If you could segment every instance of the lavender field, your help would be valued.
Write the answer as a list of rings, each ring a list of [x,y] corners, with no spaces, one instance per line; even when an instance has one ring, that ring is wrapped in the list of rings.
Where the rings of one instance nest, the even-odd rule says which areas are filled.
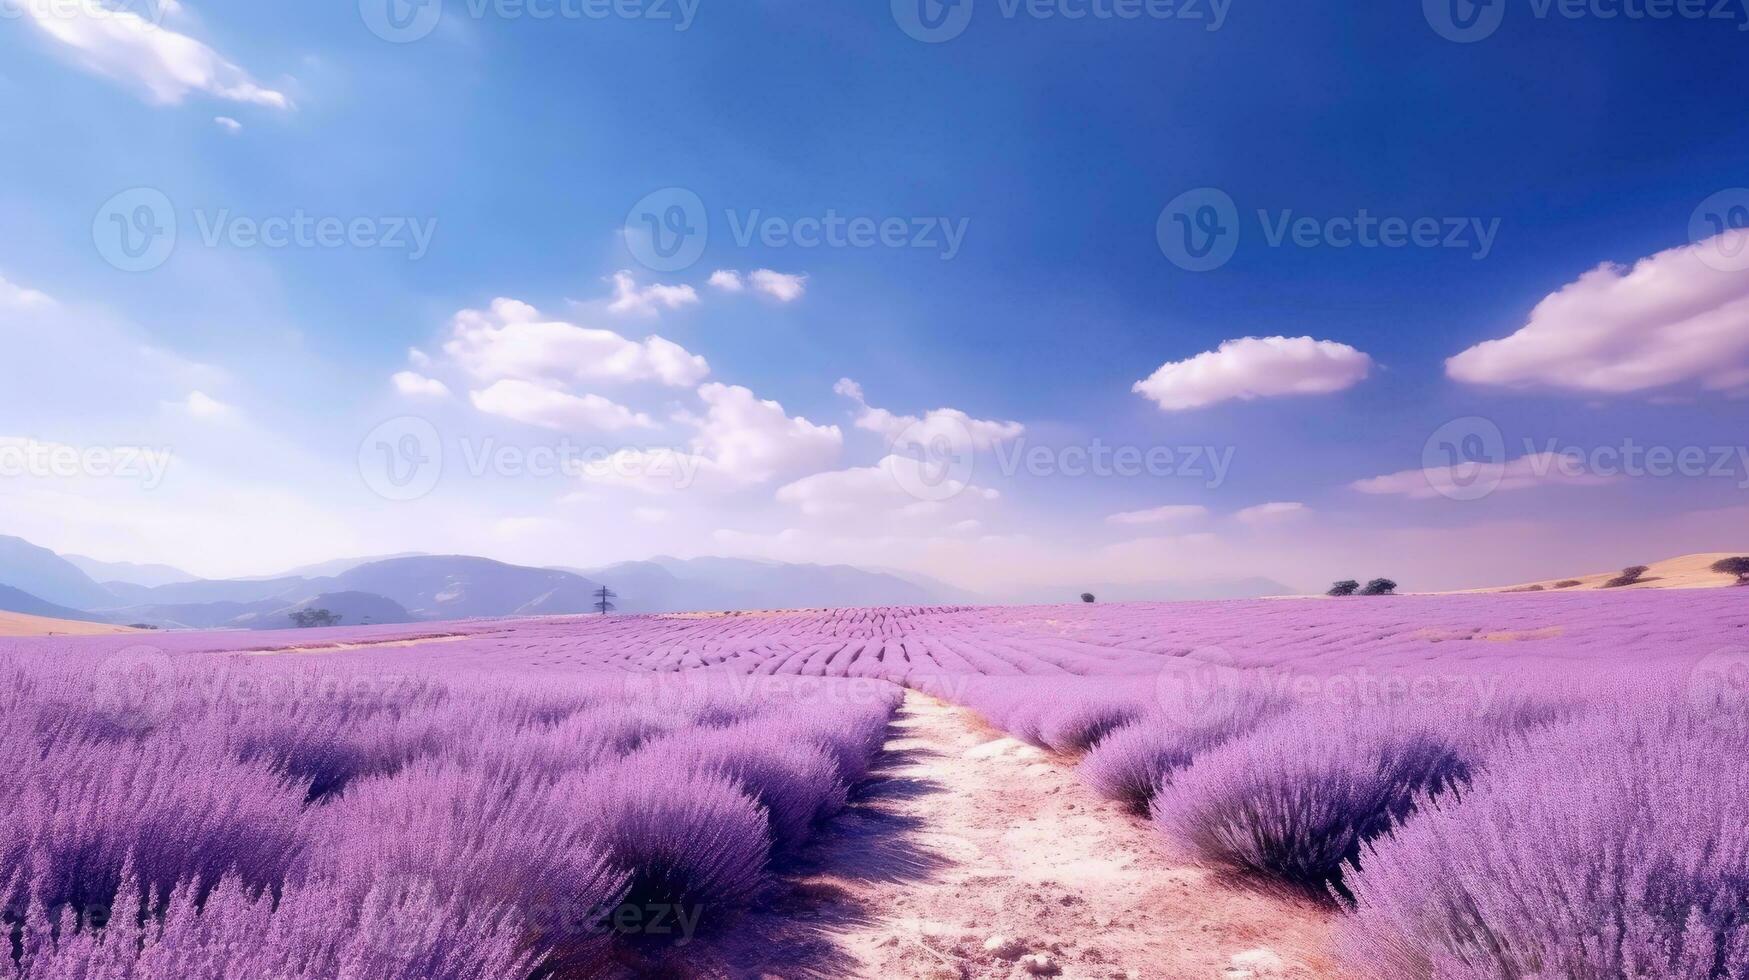
[[[11,937],[9,973],[20,978],[321,977],[496,978],[714,974],[689,951],[738,934],[880,768],[890,723],[906,697],[941,699],[1073,766],[1088,787],[1151,826],[1154,843],[1235,883],[1314,904],[1334,918],[1341,969],[1358,977],[1739,977],[1749,975],[1749,609],[1735,590],[1627,594],[1506,595],[1003,608],[897,608],[690,616],[613,616],[246,634],[180,633],[0,641],[0,896]],[[1001,961],[957,975],[1008,976]]]

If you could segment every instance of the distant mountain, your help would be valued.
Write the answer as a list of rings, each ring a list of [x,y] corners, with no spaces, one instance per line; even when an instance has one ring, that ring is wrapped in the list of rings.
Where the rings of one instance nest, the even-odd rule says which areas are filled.
[[[434,619],[527,615],[554,615],[588,612],[594,602],[593,594],[599,583],[571,572],[511,565],[488,559],[464,556],[424,556],[393,559],[370,563],[317,583],[332,584],[341,590],[373,593],[393,599],[419,618]]]
[[[255,629],[283,629],[292,627],[292,614],[308,609],[322,609],[339,616],[340,625],[350,626],[415,622],[418,618],[399,603],[380,595],[363,592],[338,592],[319,594],[303,601],[262,614],[250,614],[238,618],[229,625]]]
[[[150,588],[116,583],[108,587],[113,596],[108,606],[113,608],[146,605],[189,605],[218,602],[233,603],[250,603],[273,599],[284,600],[281,605],[312,595],[321,590],[309,587],[316,581],[299,577],[287,577],[275,579],[249,580],[201,580],[173,583]]]
[[[83,610],[96,610],[116,603],[116,596],[76,566],[52,552],[15,537],[0,536],[0,585],[9,586],[54,605]]]
[[[172,566],[160,564],[139,564],[128,562],[107,562],[79,555],[61,555],[63,559],[76,567],[97,582],[106,586],[110,583],[148,587],[152,587],[174,583],[196,581],[198,577]]]
[[[335,577],[364,565],[395,559],[414,557],[428,557],[428,552],[405,552],[395,554],[365,557],[335,559],[294,568],[274,575],[242,577],[237,581],[267,581],[294,578],[314,579]]]
[[[11,586],[0,585],[0,612],[18,613],[54,619],[90,622],[107,622],[102,618],[92,614],[51,603]]]
[[[605,584],[619,593],[618,608],[623,612],[657,612],[941,604],[961,602],[964,594],[939,583],[912,582],[895,574],[841,565],[795,564],[738,558],[706,557],[686,559],[658,556],[647,561],[627,562],[596,569],[562,569]]]

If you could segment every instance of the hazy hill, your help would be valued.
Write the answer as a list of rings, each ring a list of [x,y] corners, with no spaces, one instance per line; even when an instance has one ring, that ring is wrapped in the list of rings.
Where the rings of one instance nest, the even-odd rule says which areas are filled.
[[[7,585],[52,604],[73,609],[92,610],[116,604],[116,597],[78,567],[52,552],[15,537],[0,536],[0,585]]]

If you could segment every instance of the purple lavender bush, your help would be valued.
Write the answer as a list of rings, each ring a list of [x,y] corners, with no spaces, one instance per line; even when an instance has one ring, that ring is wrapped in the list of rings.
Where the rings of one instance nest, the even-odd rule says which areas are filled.
[[[1459,749],[1459,741],[1418,719],[1385,713],[1356,716],[1345,711],[1303,708],[1204,754],[1160,788],[1152,806],[1153,821],[1163,832],[1203,862],[1290,885],[1313,895],[1346,894],[1343,869],[1358,856],[1363,843],[1381,835],[1413,811],[1417,798],[1450,790],[1467,776],[1474,762]]]
[[[1343,949],[1367,975],[1488,980],[1530,976],[1601,980],[1620,977],[1717,978],[1749,976],[1749,714],[1696,712],[1667,702],[1610,705],[1587,718],[1520,738],[1498,752],[1465,792],[1429,801],[1414,818],[1366,849],[1350,879],[1356,907],[1345,923]]]

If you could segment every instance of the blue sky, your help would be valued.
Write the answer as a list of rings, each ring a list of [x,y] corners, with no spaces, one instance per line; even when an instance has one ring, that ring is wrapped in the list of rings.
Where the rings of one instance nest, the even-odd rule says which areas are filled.
[[[1429,589],[1591,569],[1743,544],[1749,276],[1732,235],[1703,234],[1710,216],[1749,215],[1739,74],[1749,15],[1741,8],[1493,0],[1490,34],[1465,44],[1441,20],[1468,3],[1392,2],[1361,13],[1261,6],[973,0],[932,11],[966,19],[958,36],[927,44],[905,32],[913,0],[886,5],[449,1],[417,40],[378,37],[383,6],[4,0],[0,17],[0,332],[13,378],[0,393],[0,531],[116,560],[180,562],[199,573],[255,573],[340,553],[462,549],[515,561],[595,564],[653,554],[748,554],[916,569],[991,592],[1058,581],[1192,580],[1267,574],[1299,587],[1384,572]],[[635,231],[640,202],[683,188],[702,203],[708,243],[685,269],[654,268]],[[386,498],[367,471],[386,420],[420,420],[443,465],[417,500]],[[772,219],[786,236],[829,214],[896,222],[906,247],[804,247],[736,227]],[[628,451],[616,476],[544,475],[462,464],[488,449]],[[1229,463],[1215,475],[1073,475],[1092,446],[1162,450],[1180,463],[1206,446]],[[161,449],[172,461],[158,481],[120,475],[82,458],[74,473],[32,457],[42,446]],[[167,202],[176,246],[145,271],[123,271],[113,258],[142,201]],[[1211,214],[1232,256],[1206,272],[1174,263],[1174,201],[1195,228]],[[363,232],[333,246],[262,247],[251,225],[301,215]],[[1431,223],[1438,235],[1399,247],[1342,246],[1360,215]],[[1612,453],[1629,443],[1701,453],[1705,467],[1614,467]],[[1425,473],[1442,438],[1471,435],[1472,471]],[[651,463],[682,461],[686,485],[651,486]]]

